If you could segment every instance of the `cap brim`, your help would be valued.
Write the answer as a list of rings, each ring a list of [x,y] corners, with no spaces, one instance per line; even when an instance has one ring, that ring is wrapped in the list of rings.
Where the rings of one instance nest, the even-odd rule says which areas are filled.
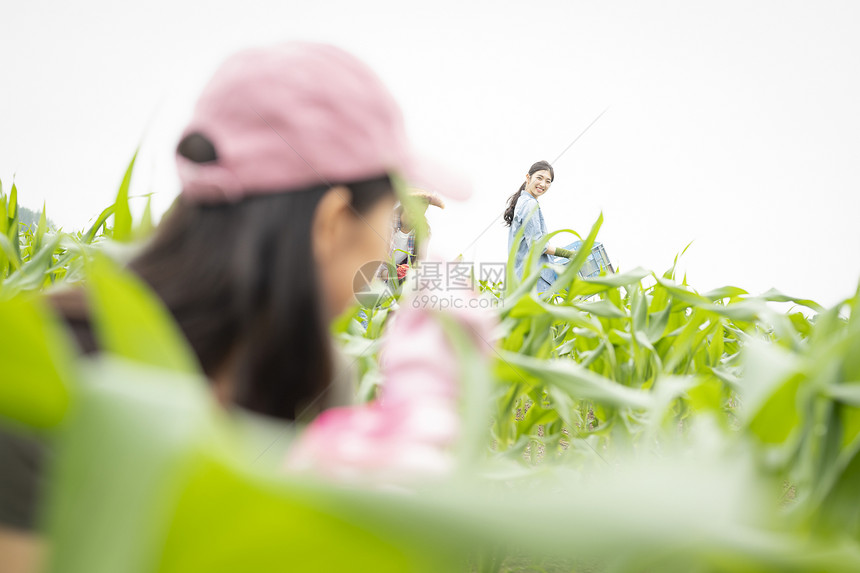
[[[409,186],[413,187],[448,198],[461,201],[468,199],[472,194],[472,186],[467,176],[426,156],[420,155],[413,155],[412,160],[404,169],[401,175]]]

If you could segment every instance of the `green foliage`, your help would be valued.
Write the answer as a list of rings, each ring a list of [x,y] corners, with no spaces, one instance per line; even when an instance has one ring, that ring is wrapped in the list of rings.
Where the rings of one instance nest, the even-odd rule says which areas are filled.
[[[512,257],[505,283],[478,282],[485,294],[501,301],[499,336],[491,390],[491,434],[472,429],[479,414],[467,415],[469,440],[483,440],[484,476],[525,484],[530,488],[566,470],[595,475],[610,468],[629,468],[644,459],[667,465],[694,454],[704,439],[720,445],[714,455],[723,460],[721,470],[747,472],[740,494],[764,496],[754,519],[759,533],[779,531],[780,539],[769,547],[766,568],[793,569],[778,553],[789,555],[801,544],[814,553],[838,546],[853,554],[860,548],[860,436],[860,293],[829,310],[808,299],[788,296],[774,290],[756,296],[731,285],[700,294],[675,275],[679,254],[669,269],[660,275],[639,269],[584,280],[576,275],[603,221],[597,220],[578,255],[559,271],[559,279],[546,294],[536,293],[537,253],[551,237],[535,246],[522,279],[511,275]],[[731,549],[723,559],[710,560],[704,553],[717,551],[714,545],[688,560],[707,570],[730,570],[739,565],[762,567]],[[803,568],[850,568],[847,553],[826,567],[821,552]],[[644,528],[613,540],[617,550],[646,533]],[[650,518],[662,528],[668,526],[664,508],[656,508]],[[506,551],[495,547],[488,570],[500,567]],[[661,567],[685,569],[683,559],[660,559]],[[650,470],[636,469],[632,479],[647,479]],[[748,527],[747,517],[727,527]],[[355,321],[351,322],[355,337],[361,333]],[[378,322],[368,335],[378,338]],[[634,560],[620,570],[636,569]],[[666,538],[654,544],[667,549]],[[618,519],[629,520],[634,509]],[[667,496],[665,490],[647,495]]]
[[[62,420],[69,402],[68,377],[74,366],[68,344],[61,329],[39,303],[31,298],[19,297],[14,300],[0,302],[0,312],[4,327],[0,329],[0,362],[3,372],[0,387],[0,416],[40,429],[56,426]],[[61,363],[66,369],[60,368]]]
[[[255,462],[275,443],[286,449],[291,429],[271,422],[254,431],[216,405],[186,344],[159,300],[140,282],[106,257],[116,243],[139,240],[153,227],[148,207],[142,221],[134,222],[127,204],[133,158],[113,204],[85,232],[55,231],[42,208],[38,224],[21,225],[16,186],[0,197],[0,359],[5,374],[0,389],[0,416],[53,434],[57,445],[56,473],[52,476],[49,518],[53,571],[308,570],[451,571],[533,570],[542,562],[546,570],[679,571],[860,570],[860,291],[831,309],[774,290],[757,296],[731,285],[700,294],[675,275],[678,257],[662,275],[639,269],[584,280],[577,273],[603,222],[600,217],[548,293],[536,293],[538,243],[520,280],[509,270],[503,283],[479,282],[483,295],[498,302],[496,339],[477,342],[455,322],[439,315],[463,373],[463,421],[458,472],[442,483],[419,486],[407,494],[348,489],[289,476]],[[371,400],[381,379],[376,357],[387,320],[397,312],[399,292],[382,292],[365,310],[365,326],[356,307],[332,326],[349,370],[356,370],[358,400]],[[103,356],[90,362],[77,359],[66,336],[34,295],[59,282],[86,287]],[[481,367],[482,342],[491,346],[492,369]]]
[[[128,166],[118,191],[115,203],[104,209],[89,229],[72,233],[58,230],[47,217],[44,204],[35,227],[30,221],[19,221],[19,215],[23,212],[17,203],[17,188],[14,182],[8,196],[4,194],[0,183],[0,300],[7,300],[19,293],[39,291],[57,283],[78,283],[85,277],[84,266],[96,247],[109,239],[118,242],[128,242],[143,239],[153,229],[148,199],[144,216],[137,225],[133,224],[129,206],[128,192],[136,157],[136,152]]]

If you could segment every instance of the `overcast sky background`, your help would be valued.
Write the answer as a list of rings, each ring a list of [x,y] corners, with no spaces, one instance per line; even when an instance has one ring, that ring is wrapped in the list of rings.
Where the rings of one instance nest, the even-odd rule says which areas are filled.
[[[331,41],[358,54],[380,74],[401,104],[415,145],[468,173],[477,191],[471,200],[431,215],[434,249],[451,258],[462,252],[467,261],[504,261],[508,234],[500,219],[507,197],[519,187],[529,166],[538,159],[553,160],[605,108],[607,113],[555,163],[556,181],[541,203],[549,229],[573,228],[584,235],[602,210],[606,220],[599,239],[621,270],[641,266],[663,272],[686,243],[695,241],[678,266],[700,292],[730,283],[758,294],[772,287],[830,305],[854,293],[860,273],[860,2],[533,2],[517,8],[496,2],[299,2],[46,2],[36,0],[0,8],[4,29],[0,37],[0,176],[7,191],[14,173],[21,203],[37,210],[45,200],[49,217],[67,229],[81,228],[111,201],[137,144],[142,145],[132,193],[154,193],[153,208],[161,214],[178,194],[172,152],[200,89],[222,59],[239,48],[291,39]]]

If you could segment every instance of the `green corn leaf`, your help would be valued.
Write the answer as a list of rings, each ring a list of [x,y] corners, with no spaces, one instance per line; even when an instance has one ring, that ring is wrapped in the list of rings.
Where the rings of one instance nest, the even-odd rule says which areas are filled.
[[[709,361],[712,366],[717,366],[724,354],[725,349],[724,338],[724,329],[721,324],[716,327],[715,332],[710,342],[708,349]]]
[[[812,300],[788,296],[774,289],[772,289],[760,296],[761,299],[773,302],[792,302],[799,305],[807,307],[816,312],[820,312],[824,311],[824,307]]]
[[[82,243],[89,244],[93,242],[100,228],[104,226],[107,220],[115,211],[115,205],[110,205],[101,212],[92,226],[82,235]]]
[[[5,281],[0,288],[0,299],[7,299],[23,291],[30,291],[39,289],[45,282],[53,268],[53,257],[61,239],[60,235],[55,235],[28,261],[20,267],[18,271]]]
[[[670,280],[653,275],[659,285],[665,289],[677,300],[690,305],[703,306],[710,307],[712,302],[709,299],[698,294],[689,289],[677,284]]]
[[[8,200],[8,205],[6,211],[7,216],[9,219],[17,221],[18,216],[17,201],[17,188],[15,182],[13,181],[10,192]],[[16,233],[18,228],[15,228]]]
[[[2,324],[0,331],[0,362],[3,372],[0,384],[0,415],[33,428],[43,429],[57,426],[65,416],[70,400],[70,390],[68,385],[75,367],[70,343],[59,326],[46,310],[35,299],[20,297],[0,303],[0,317]]]
[[[750,294],[745,290],[738,287],[730,286],[724,286],[708,292],[703,295],[705,298],[713,301],[728,298],[734,298]]]
[[[628,388],[585,369],[572,361],[564,360],[541,360],[505,351],[500,351],[503,362],[499,366],[499,374],[512,381],[534,385],[537,380],[548,386],[555,386],[577,397],[598,401],[620,407],[648,408],[652,403],[649,394]]]
[[[579,249],[574,257],[566,266],[565,272],[561,274],[556,282],[557,286],[568,285],[568,292],[565,298],[565,302],[570,302],[574,296],[573,292],[577,281],[576,276],[587,258],[590,254],[598,233],[603,223],[603,213],[601,212],[591,229],[588,235],[582,242]],[[555,286],[550,288],[550,293],[558,292]]]
[[[9,227],[8,202],[7,204],[8,199],[6,195],[0,192],[0,235],[7,235]]]
[[[689,242],[681,252],[677,253],[674,258],[673,265],[661,276],[665,279],[673,281],[675,280],[675,271],[679,259],[689,248],[692,245],[693,241]]]
[[[41,211],[34,242],[34,253],[39,251],[41,247],[43,239],[48,227],[46,211],[46,202],[43,201],[43,205]]]
[[[544,303],[538,303],[543,312],[548,313],[555,318],[573,326],[587,329],[592,331],[599,336],[603,336],[604,332],[601,322],[596,317],[598,313],[591,313],[595,316],[589,316],[586,311],[575,305],[571,306],[561,305],[552,305]]]
[[[132,236],[133,223],[129,205],[129,190],[135,162],[138,154],[139,148],[135,152],[127,168],[117,194],[113,212],[114,218],[113,239],[117,241],[124,242],[130,240]]]
[[[661,310],[648,315],[647,320],[646,335],[649,341],[653,344],[657,343],[663,336],[666,330],[672,310],[671,306],[667,305]]]
[[[155,225],[154,225],[151,207],[151,201],[152,197],[150,193],[147,197],[147,199],[143,213],[135,231],[135,238],[144,238],[149,236],[154,231]]]
[[[19,268],[22,262],[20,249],[19,228],[19,221],[17,203],[17,188],[14,180],[11,188],[7,212],[8,221],[7,236],[14,254],[10,259],[11,261],[14,257],[13,265]]]
[[[587,297],[622,287],[638,284],[642,279],[651,273],[643,268],[635,268],[634,270],[603,276],[593,277],[585,279],[577,279],[570,289],[574,296]]]
[[[601,300],[599,301],[585,303],[573,304],[574,307],[582,311],[599,317],[617,319],[627,318],[627,315],[620,309],[608,300]]]
[[[198,372],[197,362],[184,337],[159,299],[138,279],[128,272],[122,271],[103,256],[98,256],[91,262],[88,270],[89,288],[95,328],[101,348],[122,357],[167,369],[189,373]]]

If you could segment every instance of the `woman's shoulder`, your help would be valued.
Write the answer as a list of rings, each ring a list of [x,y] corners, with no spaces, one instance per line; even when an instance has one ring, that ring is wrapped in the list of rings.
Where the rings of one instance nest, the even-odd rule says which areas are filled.
[[[515,211],[516,216],[523,217],[529,214],[535,207],[539,208],[539,204],[533,196],[526,191],[522,191],[518,199]]]

